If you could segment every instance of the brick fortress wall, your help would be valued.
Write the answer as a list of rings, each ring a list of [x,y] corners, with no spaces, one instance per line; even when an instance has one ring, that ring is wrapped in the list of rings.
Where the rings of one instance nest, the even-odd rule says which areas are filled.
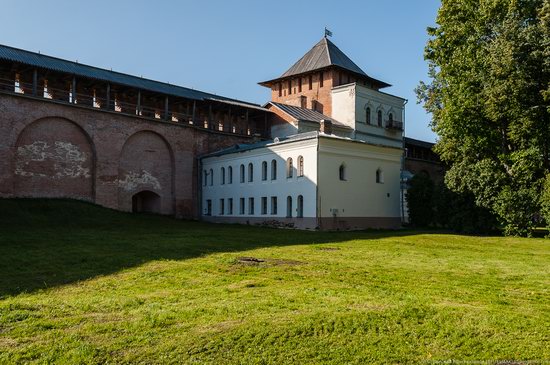
[[[185,218],[198,218],[197,156],[236,144],[251,141],[249,137],[125,115],[117,113],[43,101],[28,97],[0,94],[0,197],[68,197],[93,202],[106,207],[130,212],[137,193],[144,192],[158,197],[158,212]]]

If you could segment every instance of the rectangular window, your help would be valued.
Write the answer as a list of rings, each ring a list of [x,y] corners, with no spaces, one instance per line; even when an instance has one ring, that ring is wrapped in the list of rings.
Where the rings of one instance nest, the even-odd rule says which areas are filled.
[[[324,76],[323,72],[320,72],[319,77],[320,78],[319,83],[321,88],[323,87],[324,81]]]
[[[212,214],[212,202],[209,198],[207,201],[206,199],[206,213],[204,213],[208,216],[211,216]]]
[[[225,201],[224,199],[220,199],[219,214],[220,215],[224,215],[225,213]]]
[[[249,198],[249,205],[248,214],[250,215],[254,215],[254,198],[250,197],[252,198]]]
[[[267,197],[262,197],[261,200],[261,213],[262,215],[266,215],[267,213]]]
[[[228,201],[228,209],[227,214],[229,215],[233,215],[233,198],[229,198]]]
[[[301,93],[302,91],[302,80],[301,76],[298,80],[298,92]]]
[[[276,215],[277,213],[277,197],[271,197],[271,215]]]
[[[309,90],[312,90],[313,83],[313,79],[312,75],[309,75],[308,79],[309,85]]]
[[[239,214],[244,215],[245,213],[245,198],[240,198],[239,205]]]
[[[288,94],[291,95],[292,93],[292,82],[290,79],[288,82]]]
[[[282,84],[280,83],[278,83],[278,92],[280,98],[282,95]]]

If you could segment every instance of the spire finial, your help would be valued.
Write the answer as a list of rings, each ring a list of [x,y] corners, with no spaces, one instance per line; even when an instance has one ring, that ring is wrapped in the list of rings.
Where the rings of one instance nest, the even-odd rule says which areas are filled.
[[[325,38],[332,37],[333,35],[333,34],[330,30],[325,27],[324,32],[324,36]]]

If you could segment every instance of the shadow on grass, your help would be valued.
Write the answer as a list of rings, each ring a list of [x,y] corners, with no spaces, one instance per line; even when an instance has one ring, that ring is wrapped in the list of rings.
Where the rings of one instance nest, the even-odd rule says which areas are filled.
[[[87,203],[67,200],[0,199],[0,298],[45,288],[53,287],[112,273],[153,260],[182,260],[219,252],[235,252],[257,248],[301,244],[317,244],[341,242],[357,239],[373,239],[421,233],[416,231],[313,232],[290,230],[283,230],[237,225],[221,225],[187,221],[152,215],[137,215],[119,212]]]

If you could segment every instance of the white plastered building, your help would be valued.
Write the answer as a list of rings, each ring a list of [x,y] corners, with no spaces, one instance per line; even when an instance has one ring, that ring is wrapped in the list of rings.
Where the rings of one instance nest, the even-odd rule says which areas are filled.
[[[380,91],[390,85],[368,76],[331,42],[325,37],[279,78],[261,84],[272,88],[272,101],[264,106],[273,112],[271,132],[273,140],[240,145],[204,156],[200,159],[201,211],[203,219],[210,222],[254,224],[305,229],[338,230],[376,228],[399,228],[402,222],[401,175],[403,160],[403,132],[405,99]]]

